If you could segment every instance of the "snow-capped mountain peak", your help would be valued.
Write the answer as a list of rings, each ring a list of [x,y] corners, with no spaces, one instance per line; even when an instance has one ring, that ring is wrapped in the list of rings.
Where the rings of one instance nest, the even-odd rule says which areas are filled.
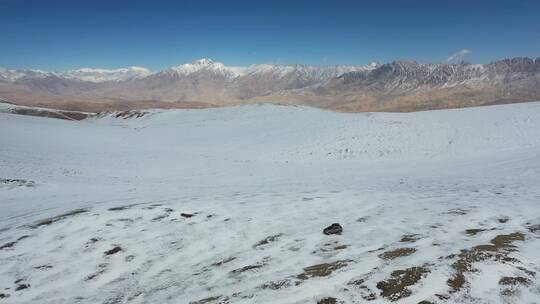
[[[372,62],[365,67],[369,69],[374,69],[380,66],[380,63],[375,61],[373,62]]]
[[[22,71],[13,70],[2,68],[0,66],[0,80],[12,82],[17,80],[18,79],[24,77],[24,73],[20,72]]]
[[[220,62],[216,62],[211,59],[207,58],[200,58],[202,59],[195,60],[193,63],[193,64],[207,66],[214,64],[214,63],[221,64]]]
[[[72,70],[60,73],[60,75],[66,78],[94,82],[117,81],[123,81],[131,79],[136,79],[143,78],[150,75],[152,72],[146,68],[134,66],[131,66],[126,68],[113,69],[91,68],[83,68],[75,70]]]
[[[247,67],[235,66],[227,66],[220,62],[207,58],[202,58],[192,62],[174,66],[156,74],[159,75],[173,75],[177,77],[185,77],[198,72],[207,72],[227,78],[232,80],[244,76],[254,76],[265,75],[280,79],[289,75],[295,77],[314,80],[325,80],[329,78],[336,77],[348,72],[365,71],[374,69],[380,66],[377,62],[364,66],[332,66],[320,67],[297,64],[287,65],[265,64],[255,64]],[[25,77],[40,78],[54,76],[67,79],[98,83],[114,81],[125,81],[144,78],[153,74],[149,69],[143,67],[131,66],[130,67],[113,69],[97,68],[91,68],[87,67],[83,68],[59,72],[49,72],[38,70],[11,70],[0,67],[0,80],[13,82]]]
[[[169,70],[180,76],[187,76],[194,73],[202,71],[206,71],[222,76],[229,78],[235,78],[243,75],[243,70],[246,68],[240,67],[229,67],[220,62],[215,61],[211,59],[206,58],[202,58],[195,61],[170,68]]]
[[[355,71],[365,71],[374,69],[379,65],[376,63],[371,63],[370,65],[364,66],[312,66],[299,64],[287,65],[258,64],[249,66],[246,70],[246,75],[266,74],[269,73],[273,74],[278,77],[285,77],[286,75],[293,74],[311,78],[323,80],[334,77],[338,77],[342,74]]]
[[[232,79],[243,76],[270,75],[277,78],[282,78],[288,75],[296,75],[306,78],[323,80],[328,78],[340,76],[341,74],[354,71],[363,71],[375,69],[379,66],[376,62],[366,66],[331,66],[321,67],[298,64],[285,65],[267,64],[255,64],[247,67],[233,66],[227,66],[220,62],[207,58],[203,58],[189,63],[173,67],[169,71],[181,76],[187,76],[194,73],[202,71],[206,71]]]
[[[38,79],[57,75],[54,73],[45,71],[37,69],[17,70],[10,69],[0,68],[0,81],[14,82],[25,77],[36,78]]]

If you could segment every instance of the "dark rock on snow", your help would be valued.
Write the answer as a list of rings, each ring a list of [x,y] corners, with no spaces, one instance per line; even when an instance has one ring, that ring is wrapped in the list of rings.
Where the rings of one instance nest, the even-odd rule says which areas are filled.
[[[343,230],[342,226],[338,223],[333,223],[333,224],[327,227],[323,230],[323,232],[325,235],[338,234],[340,235],[343,231]]]
[[[121,251],[122,251],[122,248],[118,246],[115,246],[115,247],[109,250],[104,252],[105,255],[112,255]]]
[[[18,291],[29,288],[31,286],[28,284],[18,284],[15,290]]]

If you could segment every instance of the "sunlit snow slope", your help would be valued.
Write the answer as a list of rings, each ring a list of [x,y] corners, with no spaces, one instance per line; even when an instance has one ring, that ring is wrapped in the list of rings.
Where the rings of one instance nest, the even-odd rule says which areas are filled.
[[[0,303],[319,303],[421,303],[539,303],[540,289],[540,176],[540,103],[400,114],[379,113],[343,114],[302,107],[259,106],[197,110],[176,110],[110,114],[79,121],[71,121],[0,113]],[[324,235],[321,230],[334,222],[343,225],[342,235]]]

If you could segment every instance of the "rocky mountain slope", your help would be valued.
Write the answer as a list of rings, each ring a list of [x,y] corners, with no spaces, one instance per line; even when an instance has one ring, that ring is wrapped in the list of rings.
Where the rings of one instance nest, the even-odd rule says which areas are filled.
[[[128,102],[149,105],[166,102],[172,105],[184,103],[203,103],[208,106],[218,106],[254,103],[275,103],[313,106],[344,111],[408,111],[540,100],[540,59],[512,58],[485,64],[423,64],[412,61],[396,61],[385,64],[372,64],[360,67],[350,66],[319,67],[300,65],[278,65],[262,64],[245,67],[230,67],[206,58],[153,73],[144,68],[134,67],[113,70],[97,69],[84,69],[62,72],[48,72],[36,70],[12,70],[0,69],[0,98],[26,105],[55,107],[73,110],[92,110],[104,108],[125,108]]]

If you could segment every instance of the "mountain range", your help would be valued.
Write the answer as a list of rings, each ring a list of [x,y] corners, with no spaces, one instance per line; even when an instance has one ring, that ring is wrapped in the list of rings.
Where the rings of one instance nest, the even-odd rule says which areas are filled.
[[[533,59],[520,57],[483,64],[460,63],[456,64],[428,64],[411,61],[396,61],[384,64],[374,63],[364,66],[334,66],[324,67],[301,65],[283,65],[259,64],[246,67],[232,67],[206,58],[155,72],[141,67],[132,67],[117,69],[96,69],[86,68],[61,72],[50,72],[38,70],[10,70],[0,68],[0,99],[15,104],[94,112],[112,110],[124,110],[155,107],[162,108],[194,108],[259,103],[305,105],[347,112],[372,111],[409,111],[482,105],[540,100],[540,58]]]

